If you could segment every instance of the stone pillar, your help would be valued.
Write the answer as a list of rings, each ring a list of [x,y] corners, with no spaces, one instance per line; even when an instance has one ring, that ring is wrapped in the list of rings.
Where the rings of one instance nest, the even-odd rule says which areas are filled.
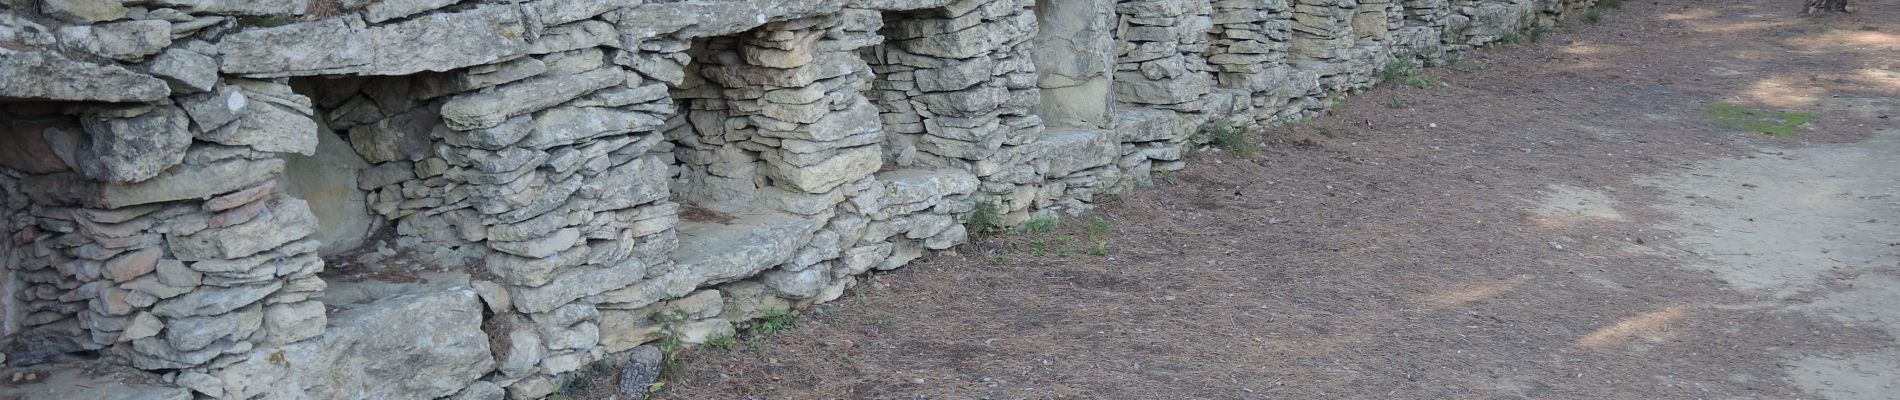
[[[1202,100],[1212,89],[1212,69],[1202,54],[1208,49],[1208,32],[1213,29],[1212,8],[1208,0],[1122,0],[1117,3],[1119,18],[1117,37],[1121,40],[1114,81],[1114,92],[1118,102],[1188,112],[1200,111],[1206,104]]]
[[[283,169],[282,153],[312,154],[316,137],[310,102],[280,80],[231,79],[203,89],[184,87],[171,98],[136,104],[72,106],[68,114],[9,107],[37,115],[8,121],[13,135],[58,156],[59,165],[47,163],[21,168],[16,194],[25,194],[29,219],[12,219],[16,257],[7,264],[24,284],[21,323],[29,330],[74,332],[77,347],[102,350],[144,369],[212,368],[235,361],[253,348],[296,342],[322,333],[325,309],[312,298],[325,286],[315,275],[325,266],[315,253],[317,242],[305,239],[318,227],[305,202],[285,195],[276,185]]]
[[[1049,128],[1082,128],[1103,129],[1112,128],[1110,106],[1113,102],[1110,89],[1115,63],[1114,25],[1117,20],[1114,0],[1052,1],[1038,1],[1034,10],[1040,28],[1032,47],[1043,101],[1034,109]]]
[[[1036,184],[1041,181],[1032,162],[1039,157],[1034,146],[1027,146],[1039,139],[1044,123],[1031,109],[1042,100],[1034,64],[1029,49],[1037,31],[1036,17],[1029,5],[1015,0],[959,0],[941,8],[896,14],[888,18],[883,34],[891,42],[871,55],[890,84],[878,94],[887,124],[897,132],[888,146],[899,166],[963,169],[982,178],[981,191],[1008,211],[1028,210],[1037,194]]]

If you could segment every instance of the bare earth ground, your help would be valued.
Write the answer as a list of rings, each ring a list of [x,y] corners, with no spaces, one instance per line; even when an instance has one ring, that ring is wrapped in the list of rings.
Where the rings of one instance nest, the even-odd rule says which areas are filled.
[[[690,350],[663,395],[681,399],[969,398],[1219,398],[1618,398],[1900,399],[1900,128],[1900,4],[1898,0],[1862,0],[1857,15],[1799,18],[1797,0],[1631,1],[1593,26],[1576,20],[1536,41],[1475,52],[1454,66],[1426,70],[1447,85],[1425,89],[1389,84],[1351,98],[1329,115],[1288,129],[1259,133],[1260,157],[1204,150],[1188,169],[1100,208],[1109,228],[1099,256],[1082,217],[1052,232],[997,235],[870,280],[840,301],[801,312],[793,329],[778,334],[743,336],[727,350]],[[1780,138],[1720,129],[1706,111],[1716,101],[1819,114],[1796,138]]]

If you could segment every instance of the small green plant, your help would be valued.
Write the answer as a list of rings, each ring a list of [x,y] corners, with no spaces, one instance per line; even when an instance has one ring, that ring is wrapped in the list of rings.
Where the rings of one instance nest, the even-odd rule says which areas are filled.
[[[1088,221],[1087,235],[1092,245],[1089,251],[1091,255],[1103,256],[1107,256],[1107,247],[1109,242],[1110,226],[1109,222],[1104,218],[1100,216],[1093,216]]]
[[[1604,14],[1599,8],[1591,8],[1585,13],[1584,19],[1589,23],[1593,24],[1600,23]]]
[[[1539,42],[1545,34],[1549,32],[1550,28],[1546,26],[1538,25],[1539,26],[1534,26],[1526,30],[1526,39],[1531,42]]]
[[[1515,44],[1521,40],[1521,38],[1519,34],[1515,32],[1511,32],[1500,36],[1496,41],[1498,44],[1505,45]]]
[[[965,215],[964,220],[966,231],[973,235],[983,235],[999,231],[1002,227],[1002,216],[1001,206],[993,199],[982,199],[977,202],[971,212]]]
[[[765,311],[760,319],[751,323],[748,331],[751,336],[770,336],[787,330],[791,328],[795,322],[796,314],[788,310],[771,309]]]
[[[1615,9],[1620,9],[1623,5],[1623,0],[1599,0],[1596,6],[1600,8]]]
[[[1052,232],[1061,225],[1061,221],[1059,217],[1051,214],[1033,217],[1021,225],[1020,228],[1024,233],[1031,234]]]
[[[1390,109],[1401,109],[1409,107],[1409,104],[1397,97],[1387,99],[1384,106]]]
[[[1774,136],[1792,136],[1798,133],[1802,126],[1816,118],[1814,114],[1806,113],[1751,109],[1738,104],[1727,102],[1717,102],[1709,107],[1708,112],[1710,117],[1724,128],[1746,132],[1766,134]]]
[[[1215,121],[1205,124],[1200,128],[1200,132],[1212,146],[1245,157],[1252,157],[1257,151],[1255,144],[1251,142],[1247,134],[1226,121]]]
[[[610,362],[606,360],[598,360],[581,368],[563,380],[551,398],[574,398],[581,392],[591,388],[596,377],[612,371],[612,367]]]
[[[1408,77],[1415,76],[1419,73],[1419,65],[1415,57],[1404,55],[1395,55],[1391,61],[1387,63],[1381,72],[1381,79],[1384,81],[1397,81]]]
[[[1422,75],[1422,74],[1406,78],[1404,83],[1409,86],[1420,89],[1426,89],[1436,85],[1438,82],[1438,78],[1428,75]]]
[[[735,336],[728,334],[720,334],[715,336],[708,338],[703,345],[707,350],[724,352],[731,349],[736,342]]]
[[[895,324],[895,318],[889,315],[879,315],[874,317],[873,316],[872,324],[882,331],[890,328]]]
[[[678,327],[688,320],[684,310],[674,309],[659,313],[658,317],[661,323],[660,337],[658,341],[658,347],[662,354],[660,377],[661,381],[667,380],[680,369],[678,357],[683,345],[683,339]]]

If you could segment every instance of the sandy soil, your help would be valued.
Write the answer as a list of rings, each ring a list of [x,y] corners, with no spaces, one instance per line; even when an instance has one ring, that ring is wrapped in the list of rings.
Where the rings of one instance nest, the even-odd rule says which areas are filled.
[[[793,329],[776,335],[745,336],[728,349],[689,351],[663,397],[686,399],[968,398],[1219,398],[1649,398],[1900,399],[1900,136],[1900,0],[1864,0],[1859,15],[1800,18],[1791,0],[1630,1],[1595,25],[1576,20],[1537,41],[1476,52],[1455,65],[1426,71],[1447,84],[1425,89],[1390,84],[1353,97],[1322,119],[1258,134],[1261,156],[1249,158],[1213,149],[1200,152],[1189,168],[1050,231],[996,235],[898,271],[876,275],[838,302],[802,311]],[[1818,114],[1795,138],[1772,137],[1719,129],[1706,112],[1717,101]],[[1107,232],[1092,232],[1088,219],[1105,220]]]

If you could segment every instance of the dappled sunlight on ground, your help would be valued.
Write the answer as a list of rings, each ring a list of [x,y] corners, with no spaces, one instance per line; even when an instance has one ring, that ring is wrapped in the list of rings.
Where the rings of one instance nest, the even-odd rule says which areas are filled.
[[[1465,288],[1436,294],[1429,297],[1429,301],[1442,307],[1455,307],[1482,300],[1493,298],[1518,287],[1525,283],[1528,279],[1521,276],[1507,280],[1472,284]]]
[[[1796,81],[1792,79],[1776,77],[1758,80],[1751,85],[1741,93],[1748,102],[1756,103],[1779,109],[1792,109],[1808,107],[1814,104],[1818,98],[1827,94],[1827,89]]]
[[[1628,343],[1636,339],[1655,340],[1664,339],[1673,334],[1670,327],[1678,322],[1687,314],[1683,306],[1675,305],[1623,319],[1614,324],[1596,330],[1575,341],[1573,345],[1580,348],[1599,349],[1608,348]]]

